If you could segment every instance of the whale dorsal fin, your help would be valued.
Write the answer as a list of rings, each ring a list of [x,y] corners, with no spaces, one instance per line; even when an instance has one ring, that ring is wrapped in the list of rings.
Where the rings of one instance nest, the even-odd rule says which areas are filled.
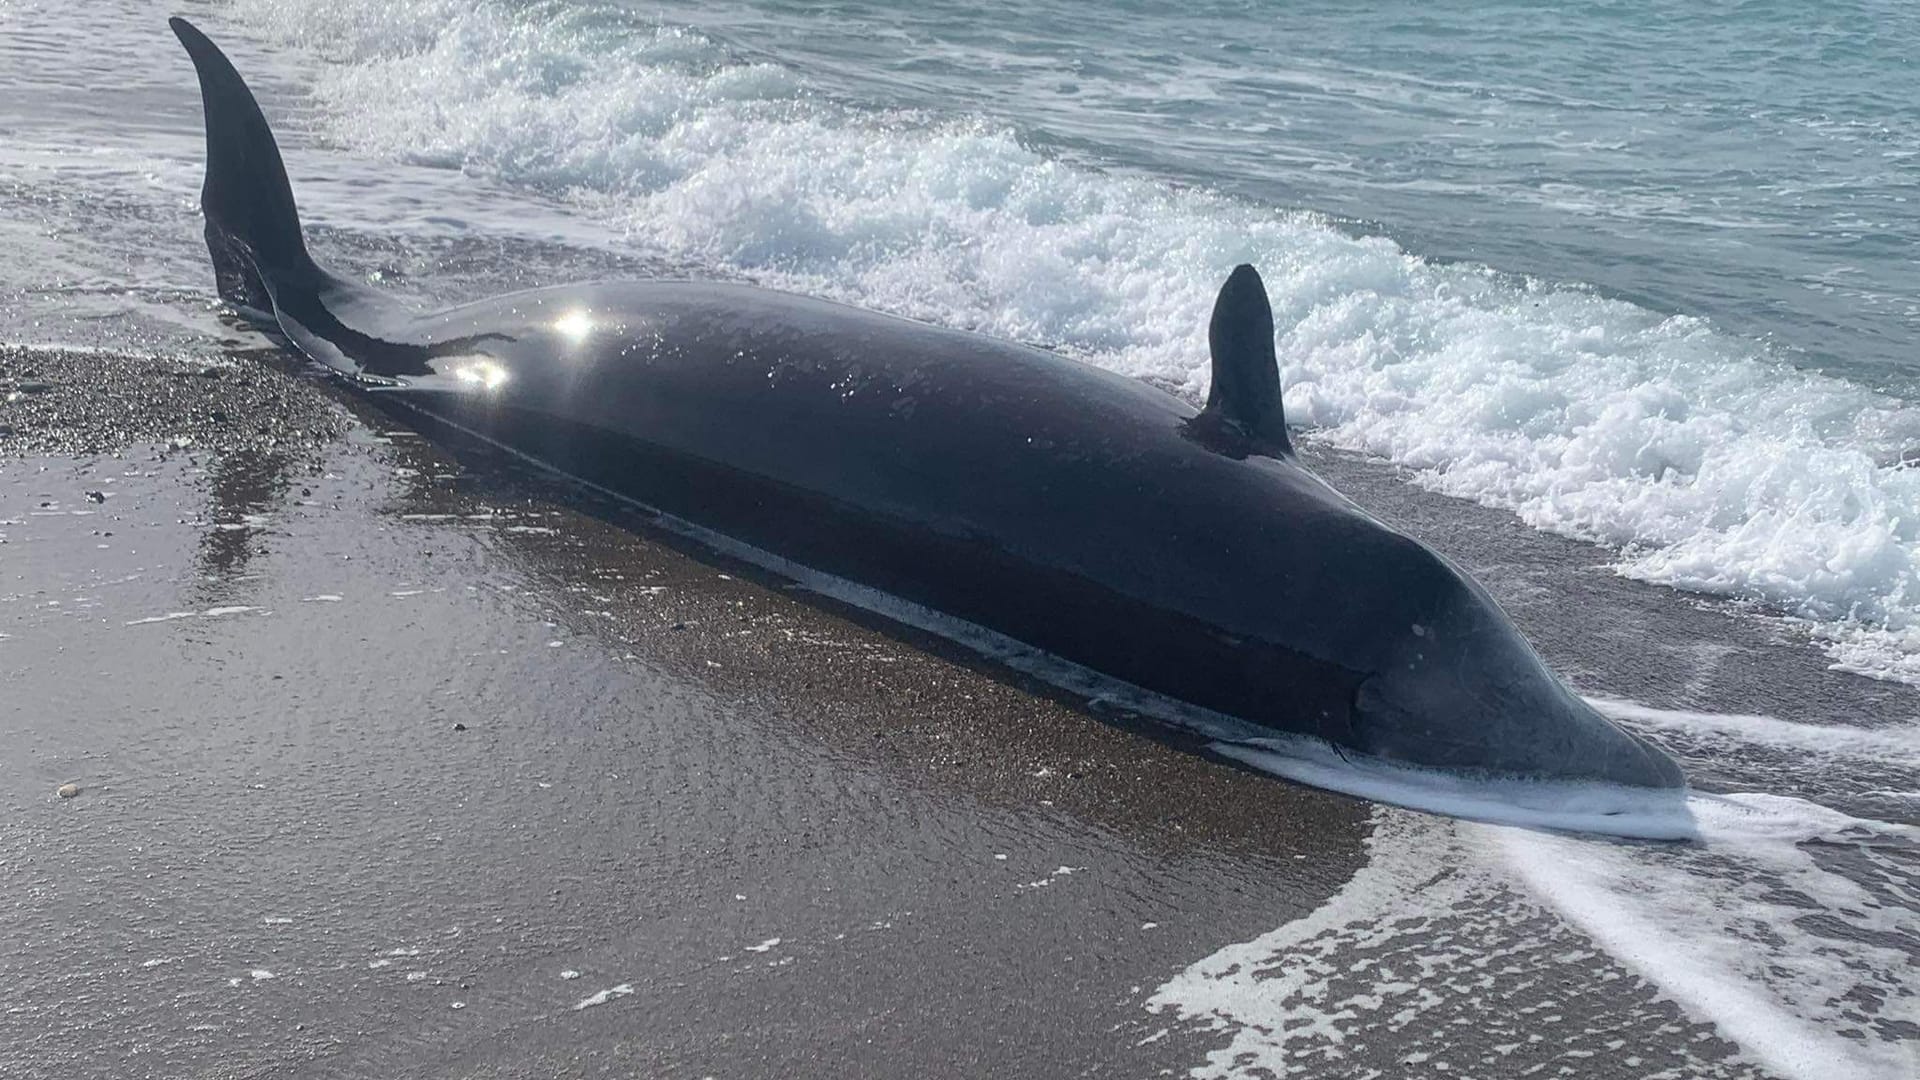
[[[271,287],[279,280],[294,279],[304,285],[318,274],[305,245],[289,181],[274,136],[254,96],[226,56],[208,38],[184,18],[174,17],[168,23],[193,60],[201,87],[206,130],[207,164],[202,197],[206,234],[221,298],[244,309],[271,311]]]
[[[1205,408],[1193,422],[1195,431],[1204,435],[1217,436],[1244,452],[1292,454],[1283,414],[1272,311],[1263,282],[1252,265],[1242,264],[1234,269],[1218,295],[1209,326],[1209,340],[1212,362],[1211,388]]]

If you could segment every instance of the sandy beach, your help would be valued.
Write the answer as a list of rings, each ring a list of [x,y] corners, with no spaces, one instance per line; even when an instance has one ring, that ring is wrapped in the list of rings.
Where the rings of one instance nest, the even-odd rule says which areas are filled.
[[[1,956],[0,1073],[28,1076],[1179,1076],[1228,1045],[1231,1029],[1149,1006],[1158,988],[1210,953],[1307,916],[1360,872],[1383,819],[1368,803],[1291,784],[1212,758],[1196,740],[1074,700],[941,643],[842,609],[660,533],[635,513],[475,452],[452,458],[296,364],[271,354],[145,356],[0,348],[0,635],[5,635],[0,932],[17,945]],[[1765,621],[1612,577],[1592,550],[1408,488],[1379,467],[1327,458],[1318,463],[1345,490],[1441,544],[1491,582],[1547,655],[1587,691],[1679,706],[1778,707],[1787,686],[1818,686],[1791,701],[1799,716],[1857,717],[1894,690],[1865,679],[1795,671],[1820,659]],[[1432,1058],[1472,1075],[1764,1076],[1727,1042],[1567,929],[1544,920],[1475,931],[1502,1017],[1455,998],[1407,1023],[1356,1028],[1333,1075],[1395,1074]],[[1556,1037],[1506,1044],[1512,1021],[1547,1003]],[[1569,601],[1611,613],[1575,626],[1552,614]],[[1439,912],[1419,940],[1453,938]]]
[[[1151,1073],[1196,1055],[1179,1036],[1136,1047],[1153,1029],[1140,997],[1221,934],[1251,936],[1312,906],[1357,865],[1364,805],[1283,784],[1133,733],[1015,684],[976,661],[845,618],[723,562],[701,561],[512,475],[474,475],[402,433],[358,426],[338,396],[275,361],[214,367],[100,354],[7,352],[6,378],[53,385],[6,407],[5,679],[6,727],[6,937],[5,1071],[22,1075],[929,1075]]]
[[[1920,23],[1895,5],[1383,5],[791,4],[776,0],[184,0],[176,12],[133,0],[0,0],[0,937],[0,1077],[1191,1077],[1195,1080],[1911,1080],[1920,1067],[1920,385],[1913,369]],[[1401,771],[1303,742],[1225,745],[1127,710],[1125,688],[1068,691],[707,549],[648,514],[414,418],[281,349],[218,302],[204,234],[205,102],[167,14],[205,29],[253,87],[285,158],[308,248],[326,270],[422,312],[525,289],[595,281],[685,279],[781,290],[1044,349],[1201,405],[1211,394],[1210,309],[1233,266],[1257,265],[1270,303],[1284,413],[1303,465],[1484,583],[1549,666],[1607,717],[1675,757],[1692,788],[1660,797]],[[1247,592],[1260,623],[1321,618],[1343,596],[1331,585],[1308,604]],[[1016,460],[980,472],[981,495],[1034,479]],[[1295,560],[1278,548],[1248,566],[1277,581]],[[1188,564],[1154,549],[1145,577]],[[1162,522],[1108,526],[1130,542]]]

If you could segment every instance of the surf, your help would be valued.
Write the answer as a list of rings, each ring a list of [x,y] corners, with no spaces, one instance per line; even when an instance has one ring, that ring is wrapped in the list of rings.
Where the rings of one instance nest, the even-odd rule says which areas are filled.
[[[272,37],[338,59],[313,75],[321,134],[378,160],[460,172],[565,206],[569,242],[666,258],[669,262],[1015,340],[1046,342],[1086,361],[1203,399],[1208,377],[1197,332],[1219,266],[1248,261],[1266,267],[1280,325],[1286,410],[1316,442],[1400,464],[1417,485],[1511,512],[1531,527],[1611,547],[1613,568],[1640,581],[1742,600],[1796,620],[1840,668],[1884,679],[1920,681],[1920,482],[1904,462],[1920,438],[1920,416],[1908,402],[1858,381],[1798,368],[1767,341],[1575,284],[1434,259],[1379,235],[1356,236],[1324,215],[1242,198],[1050,149],[1048,139],[997,115],[904,109],[821,91],[803,72],[690,27],[591,4],[550,5],[540,21],[496,4],[243,3],[246,20]]]

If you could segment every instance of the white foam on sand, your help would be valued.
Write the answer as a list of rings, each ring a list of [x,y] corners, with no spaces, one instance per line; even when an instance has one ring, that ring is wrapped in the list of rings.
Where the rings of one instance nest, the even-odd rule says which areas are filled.
[[[1402,1033],[1447,989],[1431,985],[1430,974],[1482,954],[1498,964],[1508,952],[1489,939],[1471,945],[1419,947],[1422,939],[1433,939],[1426,915],[1489,900],[1486,875],[1468,872],[1471,862],[1450,857],[1459,845],[1450,827],[1435,819],[1383,809],[1375,812],[1368,861],[1338,892],[1319,907],[1255,939],[1221,948],[1165,982],[1148,1000],[1147,1008],[1220,1032],[1224,1040],[1191,1075],[1204,1078],[1358,1074],[1345,1064],[1363,1049],[1369,1028]]]
[[[1652,982],[1687,1012],[1740,1045],[1742,1053],[1774,1074],[1799,1080],[1920,1076],[1920,1045],[1911,1026],[1920,1022],[1920,981],[1914,977],[1913,946],[1920,941],[1920,895],[1910,861],[1902,868],[1897,844],[1910,860],[1920,830],[1852,818],[1802,800],[1759,794],[1694,797],[1703,849],[1668,854],[1514,829],[1496,830],[1493,840],[1520,881],[1605,950],[1610,958]],[[1848,858],[1849,875],[1826,868],[1821,856]],[[1889,1021],[1906,1023],[1904,1037]]]
[[[242,614],[264,612],[264,608],[242,605],[211,607],[201,611],[175,612],[128,621],[125,625],[130,626],[143,625],[198,618],[219,618]]]
[[[1868,758],[1890,767],[1920,770],[1920,724],[1911,718],[1889,720],[1871,727],[1845,724],[1811,724],[1762,715],[1721,714],[1651,707],[1628,701],[1591,697],[1586,699],[1605,715],[1637,729],[1679,733],[1695,741],[1713,741],[1736,746],[1757,746],[1827,759],[1850,756]]]
[[[633,991],[631,984],[623,983],[598,992],[583,999],[571,1007],[575,1012],[602,1005],[615,998],[631,995]]]
[[[1605,832],[1686,840],[1655,845],[1552,832],[1589,826],[1579,797],[1561,803],[1555,786],[1465,783],[1442,775],[1296,753],[1278,757],[1239,746],[1220,751],[1320,786],[1487,822],[1449,821],[1379,808],[1365,866],[1326,904],[1254,941],[1228,946],[1160,987],[1150,1005],[1231,1034],[1198,1076],[1343,1072],[1374,1025],[1399,1033],[1501,993],[1503,1009],[1533,1014],[1517,957],[1548,941],[1562,970],[1575,945],[1595,952],[1571,985],[1562,979],[1545,1007],[1575,1015],[1607,1009],[1626,983],[1643,986],[1690,1020],[1738,1046],[1738,1060],[1792,1080],[1908,1078],[1920,1070],[1920,983],[1910,973],[1920,930],[1920,829],[1850,816],[1811,801],[1770,794],[1670,793],[1634,809],[1635,793],[1588,793],[1627,826]],[[1799,762],[1797,783],[1840,793],[1862,760],[1896,773],[1920,767],[1920,732],[1910,720],[1872,726],[1809,724],[1767,716],[1711,714],[1597,699],[1593,704],[1625,724],[1743,756],[1763,749]],[[1717,1074],[1727,1063],[1701,1055],[1645,1071],[1685,1078]],[[1530,1019],[1491,1044],[1510,1053],[1538,1053],[1539,1024]],[[1693,1042],[1662,1028],[1640,1043],[1654,1047]],[[1492,982],[1459,982],[1447,971],[1493,973]]]
[[[1153,994],[1147,1007],[1220,1032],[1224,1041],[1193,1074],[1202,1077],[1378,1075],[1379,1054],[1419,1046],[1456,1075],[1475,1075],[1516,1054],[1585,1072],[1591,1056],[1632,1054],[1633,1075],[1681,1079],[1738,1074],[1744,1061],[1791,1080],[1906,1080],[1920,1063],[1910,1033],[1920,1011],[1909,951],[1920,935],[1911,828],[1855,819],[1801,800],[1750,794],[1688,798],[1699,839],[1687,844],[1632,843],[1420,816],[1386,808],[1376,810],[1366,864],[1326,903],[1258,938],[1221,949],[1176,975]],[[1662,1011],[1676,1008],[1687,1021],[1739,1046],[1730,1062],[1672,1024]],[[1463,1043],[1448,1028],[1468,1017],[1482,1037]]]

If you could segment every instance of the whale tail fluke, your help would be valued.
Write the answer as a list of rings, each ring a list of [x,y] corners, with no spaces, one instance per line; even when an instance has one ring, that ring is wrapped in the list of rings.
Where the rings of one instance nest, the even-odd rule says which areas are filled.
[[[1263,282],[1254,267],[1243,263],[1234,269],[1218,295],[1209,326],[1209,341],[1212,363],[1211,387],[1205,409],[1194,421],[1204,431],[1226,430],[1253,443],[1259,452],[1292,454],[1283,412],[1272,312]]]
[[[281,282],[310,282],[319,274],[307,251],[289,183],[274,136],[251,91],[225,55],[187,20],[174,16],[168,23],[193,60],[202,92],[207,144],[207,166],[202,196],[205,232],[221,298],[237,307],[262,314],[274,311],[271,286]]]

